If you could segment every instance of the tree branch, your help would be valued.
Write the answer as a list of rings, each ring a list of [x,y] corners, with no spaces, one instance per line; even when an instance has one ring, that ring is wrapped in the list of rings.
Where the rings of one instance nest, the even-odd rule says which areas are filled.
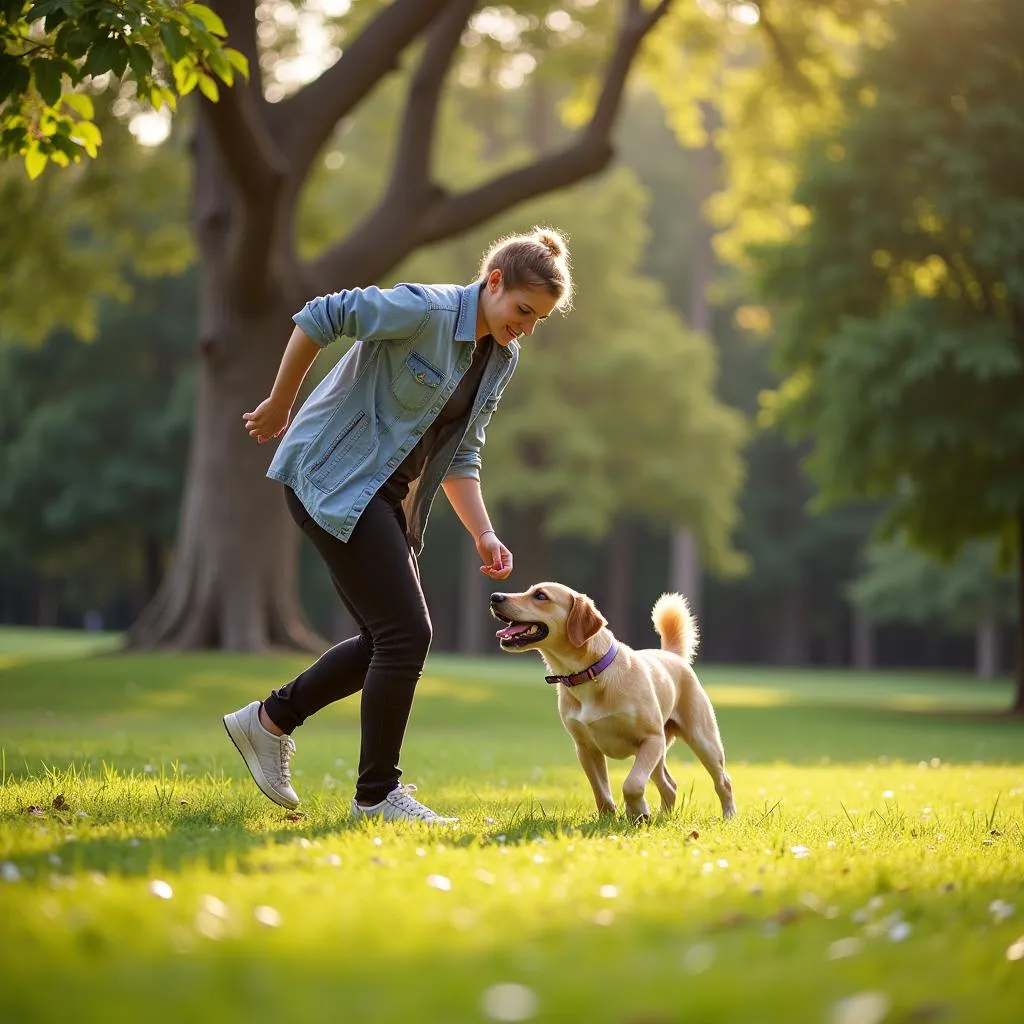
[[[249,59],[250,79],[247,84],[239,75],[230,89],[220,82],[218,103],[201,99],[202,114],[209,124],[228,173],[241,194],[248,209],[254,212],[265,209],[280,183],[286,169],[284,159],[269,133],[263,114],[265,103],[263,99],[251,0],[218,0],[215,4],[228,30],[227,43],[242,52]]]
[[[390,192],[352,232],[306,268],[305,278],[313,294],[375,281],[417,247],[458,234],[521,202],[575,183],[602,170],[614,156],[610,138],[619,109],[626,80],[642,41],[667,12],[673,0],[661,0],[654,8],[646,9],[640,0],[627,0],[614,52],[608,60],[600,93],[593,115],[574,143],[562,150],[460,195],[449,196],[440,189],[433,189],[433,202],[412,204],[396,201]]]
[[[577,182],[602,170],[612,159],[611,134],[620,109],[623,92],[630,68],[645,37],[669,10],[672,0],[661,0],[652,10],[645,9],[640,0],[628,0],[616,46],[607,64],[600,94],[590,121],[573,144],[556,153],[501,176],[469,192],[441,199],[425,212],[420,225],[419,244],[436,241],[460,233],[521,202]]]
[[[280,139],[292,165],[293,174],[302,179],[312,161],[339,121],[359,103],[383,77],[398,66],[398,56],[417,35],[438,16],[451,0],[393,0],[367,27],[335,63],[320,76],[293,96],[277,105],[270,113],[273,134]]]
[[[399,142],[387,195],[399,194],[421,189],[429,184],[431,156],[441,91],[468,20],[479,0],[454,0],[437,19],[431,29],[417,69],[410,82]]]

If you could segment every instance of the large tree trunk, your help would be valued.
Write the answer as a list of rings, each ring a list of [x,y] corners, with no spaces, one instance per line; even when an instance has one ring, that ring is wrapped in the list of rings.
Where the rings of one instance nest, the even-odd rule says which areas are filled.
[[[494,623],[488,612],[490,593],[502,589],[503,583],[484,576],[480,571],[481,561],[473,539],[468,533],[464,533],[459,542],[458,620],[457,625],[456,647],[460,653],[479,654],[498,649],[493,645],[486,644],[488,624]]]
[[[308,626],[298,603],[298,533],[286,511],[281,486],[265,477],[275,442],[259,445],[246,432],[241,414],[254,408],[270,391],[288,335],[295,302],[280,283],[281,271],[270,269],[250,287],[236,279],[241,267],[236,249],[242,228],[237,205],[208,121],[200,124],[195,140],[194,226],[200,252],[199,372],[195,420],[187,469],[184,501],[173,563],[158,592],[129,632],[129,644],[134,647],[215,648],[253,652],[279,646],[318,649],[325,645]]]
[[[1017,687],[1015,699],[1012,709],[1014,714],[1024,716],[1024,507],[1018,512],[1017,547],[1018,569],[1018,598],[1016,672]]]
[[[604,592],[600,598],[602,611],[615,635],[621,640],[634,646],[639,646],[632,635],[629,615],[633,560],[632,534],[627,523],[617,522],[613,528],[607,543],[607,567]]]
[[[776,595],[768,619],[773,630],[769,639],[769,659],[772,664],[797,667],[808,664],[809,642],[806,602],[800,583],[795,583]]]
[[[857,606],[853,606],[851,614],[851,642],[853,667],[859,670],[865,671],[874,669],[876,656],[875,629],[874,625],[864,612]]]
[[[989,616],[982,619],[976,624],[975,637],[975,674],[978,679],[986,682],[991,681],[999,672],[999,639],[1000,625],[998,619],[993,616]]]
[[[137,647],[220,648],[248,652],[274,646],[313,648],[323,646],[306,623],[297,602],[298,533],[286,511],[281,487],[264,476],[273,448],[253,442],[243,427],[242,413],[253,408],[269,391],[287,332],[288,312],[282,305],[272,314],[248,321],[227,309],[210,335],[204,333],[193,444],[189,457],[184,506],[173,563],[157,595],[130,631],[130,644]]]

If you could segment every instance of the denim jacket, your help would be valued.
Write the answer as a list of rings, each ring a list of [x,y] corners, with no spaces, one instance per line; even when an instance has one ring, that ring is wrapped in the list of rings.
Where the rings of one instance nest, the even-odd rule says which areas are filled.
[[[321,348],[341,336],[358,340],[306,400],[283,436],[266,475],[291,487],[313,519],[326,531],[346,542],[365,507],[434,420],[472,362],[480,285],[476,283],[467,286],[402,284],[390,289],[351,289],[311,300],[292,320]],[[410,545],[418,554],[433,497],[444,478],[479,477],[485,429],[518,360],[518,346],[514,341],[507,346],[493,345],[464,431],[439,450],[429,453],[420,478],[412,483],[404,504]]]

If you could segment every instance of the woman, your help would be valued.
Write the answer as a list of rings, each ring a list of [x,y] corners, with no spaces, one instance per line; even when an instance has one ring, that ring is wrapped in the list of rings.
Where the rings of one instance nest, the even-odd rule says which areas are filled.
[[[352,814],[439,824],[458,820],[440,817],[413,797],[414,786],[400,785],[399,757],[415,690],[431,641],[431,625],[416,564],[431,503],[439,485],[474,540],[485,574],[500,581],[512,572],[512,555],[495,533],[481,494],[479,476],[485,429],[518,360],[519,342],[555,309],[570,306],[572,287],[567,249],[557,231],[537,230],[497,241],[483,258],[479,278],[469,286],[401,284],[391,289],[354,289],[311,300],[298,314],[270,396],[243,417],[248,433],[260,443],[285,435],[267,474],[284,484],[288,511],[322,556],[339,594],[359,626],[359,635],[334,646],[288,684],[224,718],[225,727],[262,792],[281,806],[293,809],[300,801],[290,783],[291,732],[324,706],[361,690],[361,752]],[[292,407],[302,382],[319,349],[340,336],[358,340],[311,394],[289,427]]]

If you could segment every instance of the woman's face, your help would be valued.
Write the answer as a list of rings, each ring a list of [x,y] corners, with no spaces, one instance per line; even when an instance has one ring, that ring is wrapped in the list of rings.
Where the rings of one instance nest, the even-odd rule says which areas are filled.
[[[504,287],[501,271],[494,269],[488,277],[480,296],[480,306],[483,334],[490,333],[500,345],[505,346],[522,335],[532,335],[539,321],[545,319],[555,308],[557,300],[543,288],[527,287],[508,289]]]

